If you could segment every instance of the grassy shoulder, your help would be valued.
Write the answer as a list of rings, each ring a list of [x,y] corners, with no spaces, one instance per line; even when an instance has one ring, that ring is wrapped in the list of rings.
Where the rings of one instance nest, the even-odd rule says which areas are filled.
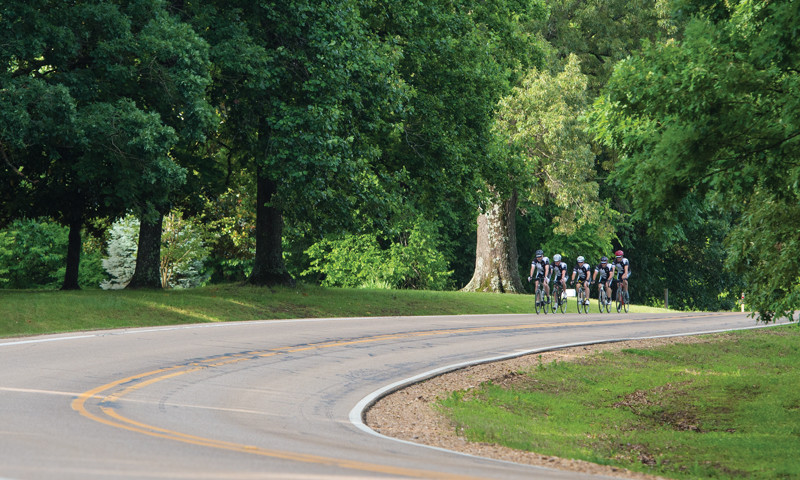
[[[141,290],[25,291],[0,290],[0,337],[31,335],[72,331],[213,322],[241,321],[271,319],[367,316],[532,313],[532,295],[507,295],[478,293],[367,289],[347,289],[300,286],[296,288],[267,288],[227,284],[181,290],[145,291]],[[632,306],[632,311],[657,311],[646,307]],[[574,311],[574,300],[569,309]]]
[[[613,353],[600,353],[575,361],[539,365],[499,384],[489,382],[467,392],[456,392],[441,403],[441,409],[469,441],[488,442],[547,455],[584,460],[677,479],[702,478],[738,479],[743,478],[800,478],[800,368],[800,329],[794,325],[706,336],[699,343],[679,344],[649,349],[628,349]]]

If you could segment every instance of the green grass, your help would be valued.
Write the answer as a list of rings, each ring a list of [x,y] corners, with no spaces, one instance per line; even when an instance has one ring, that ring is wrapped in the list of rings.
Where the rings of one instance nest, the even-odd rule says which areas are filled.
[[[628,349],[621,352],[597,354],[575,362],[541,365],[519,376],[508,389],[489,383],[469,392],[457,392],[440,404],[443,411],[450,417],[456,429],[472,441],[489,442],[542,454],[590,461],[678,479],[700,478],[747,479],[800,478],[800,328],[789,326],[708,336],[705,343],[666,346],[650,350]]]
[[[478,293],[367,289],[344,289],[303,286],[295,288],[264,288],[229,284],[182,290],[144,291],[140,290],[26,291],[0,290],[0,337],[42,334],[71,331],[196,323],[295,318],[362,316],[529,313],[533,311],[533,297],[529,295],[506,295]],[[646,307],[632,306],[632,311],[659,311]],[[572,301],[571,312],[576,307]]]

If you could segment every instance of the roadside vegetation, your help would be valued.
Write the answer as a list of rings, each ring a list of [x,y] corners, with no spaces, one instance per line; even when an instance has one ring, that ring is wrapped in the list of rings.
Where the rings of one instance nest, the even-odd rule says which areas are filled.
[[[460,434],[470,441],[493,443],[546,455],[584,460],[677,479],[702,478],[738,479],[743,478],[800,478],[800,393],[796,387],[800,382],[800,331],[795,325],[704,336],[699,343],[677,344],[650,349],[627,349],[614,353],[600,353],[573,361],[544,364],[501,380],[484,383],[474,390],[455,392],[440,406]]]
[[[26,290],[0,290],[0,337],[31,335],[72,331],[199,323],[297,318],[312,318],[361,316],[533,313],[533,299],[532,295],[500,295],[483,293],[353,288],[336,288],[302,285],[295,288],[281,287],[268,288],[233,284],[221,284],[190,289],[154,290],[90,290],[68,291]],[[631,312],[664,311],[656,308],[633,305]],[[554,321],[564,318],[561,314],[549,314]],[[574,301],[570,307],[574,313]]]

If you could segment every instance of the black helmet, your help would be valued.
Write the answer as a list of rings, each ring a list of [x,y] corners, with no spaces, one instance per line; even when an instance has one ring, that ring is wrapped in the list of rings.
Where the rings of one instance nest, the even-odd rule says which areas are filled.
[[[606,263],[608,262],[608,258],[605,256],[604,255],[601,259],[601,263]]]
[[[540,249],[535,252],[535,256],[538,258],[543,256],[543,250]]]

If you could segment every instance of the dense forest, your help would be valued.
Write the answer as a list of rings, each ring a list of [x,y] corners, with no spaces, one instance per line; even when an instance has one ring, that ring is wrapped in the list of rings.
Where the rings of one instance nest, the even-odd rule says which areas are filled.
[[[580,254],[592,264],[620,248],[631,261],[633,302],[662,306],[667,288],[671,308],[733,309],[741,297],[767,321],[800,308],[800,9],[793,0],[406,0],[163,1],[159,0],[0,0],[0,288],[168,288],[229,281],[268,286],[303,282],[346,287],[453,289],[521,293],[532,288],[523,282],[535,249],[563,256],[571,268]]]

